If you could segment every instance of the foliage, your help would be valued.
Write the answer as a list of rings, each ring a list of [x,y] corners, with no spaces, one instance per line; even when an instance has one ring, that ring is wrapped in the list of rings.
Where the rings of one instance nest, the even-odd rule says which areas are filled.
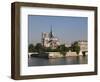
[[[35,50],[33,43],[32,45],[31,43],[28,47],[28,51],[30,52],[34,52]]]
[[[65,53],[69,51],[69,50],[77,52],[77,55],[79,53],[80,49],[79,45],[78,47],[78,42],[74,42],[71,47],[66,47],[65,44],[59,45],[57,48],[53,49],[50,47],[44,47],[41,43],[37,43],[35,46],[32,44],[30,44],[28,49],[30,53],[31,52],[36,52],[40,53],[51,52],[59,52],[65,56],[67,54]]]
[[[68,53],[69,49],[70,48],[65,47],[64,43],[63,45],[58,46],[57,50],[62,54],[65,56],[66,54],[67,51]]]
[[[78,55],[80,51],[80,48],[78,44],[78,42],[74,42],[71,47],[71,50],[76,52]]]
[[[36,51],[39,53],[44,53],[44,48],[41,43],[37,43],[35,47]]]

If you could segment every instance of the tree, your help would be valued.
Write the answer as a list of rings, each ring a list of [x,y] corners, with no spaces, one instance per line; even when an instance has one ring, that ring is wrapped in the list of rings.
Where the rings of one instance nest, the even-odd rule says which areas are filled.
[[[35,49],[33,44],[29,44],[28,48],[28,52],[34,52]]]
[[[45,47],[44,50],[45,48],[45,52],[51,52],[52,51],[51,47]]]
[[[79,47],[78,42],[74,42],[71,47],[71,50],[76,52],[78,55],[80,51],[80,45]]]
[[[44,48],[41,43],[37,43],[35,47],[36,51],[40,53],[43,52],[44,52]]]
[[[66,54],[66,52],[70,51],[69,50],[67,47],[65,47],[64,43],[63,45],[58,46],[57,51],[58,49],[60,53],[63,54],[64,57]]]

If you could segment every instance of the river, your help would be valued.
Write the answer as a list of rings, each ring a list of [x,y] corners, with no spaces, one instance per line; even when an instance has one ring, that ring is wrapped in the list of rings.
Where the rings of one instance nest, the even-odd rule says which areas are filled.
[[[87,64],[88,63],[87,58],[88,60],[87,56],[73,56],[71,57],[69,56],[65,58],[59,58],[51,59],[43,58],[33,57],[29,57],[28,60],[28,66],[42,66],[55,65],[67,65],[80,64]]]

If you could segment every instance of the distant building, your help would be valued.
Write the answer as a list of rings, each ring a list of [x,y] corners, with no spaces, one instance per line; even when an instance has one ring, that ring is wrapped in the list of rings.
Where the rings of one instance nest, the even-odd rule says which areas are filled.
[[[87,55],[88,49],[88,42],[84,40],[80,40],[82,41],[78,41],[78,45],[80,46],[80,54],[84,54]]]
[[[65,47],[71,47],[71,43],[67,42],[65,45]]]
[[[79,47],[80,45],[80,50],[83,51],[88,51],[88,45],[87,41],[83,40],[79,41],[78,42]]]
[[[50,33],[43,32],[42,35],[42,45],[45,47],[50,47],[54,49],[57,48],[58,45],[59,47],[60,43],[58,39],[58,38],[55,37],[52,32],[52,27]]]

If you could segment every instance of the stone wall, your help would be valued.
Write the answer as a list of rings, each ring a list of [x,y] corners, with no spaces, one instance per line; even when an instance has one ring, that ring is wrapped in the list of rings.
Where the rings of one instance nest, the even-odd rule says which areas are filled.
[[[62,56],[64,55],[59,52],[46,52],[46,54],[38,56],[41,57],[39,56],[44,57],[45,55],[49,58],[57,58],[70,56],[76,56],[83,55],[81,51],[80,51],[78,55],[76,52],[68,51],[70,52],[66,52],[65,56]],[[29,53],[29,56],[32,54],[39,54],[37,53]],[[85,54],[88,55],[88,53]],[[36,55],[32,55],[34,56]]]
[[[66,53],[66,56],[77,56],[79,55],[75,52],[72,52],[70,51]]]
[[[49,52],[49,54],[48,58],[56,58],[63,57],[62,53],[61,55],[60,52]]]
[[[55,58],[64,57],[60,52],[49,52],[49,54],[48,58]],[[67,51],[65,57],[69,56],[77,56],[79,55],[75,52],[73,52],[69,51],[68,53]]]

